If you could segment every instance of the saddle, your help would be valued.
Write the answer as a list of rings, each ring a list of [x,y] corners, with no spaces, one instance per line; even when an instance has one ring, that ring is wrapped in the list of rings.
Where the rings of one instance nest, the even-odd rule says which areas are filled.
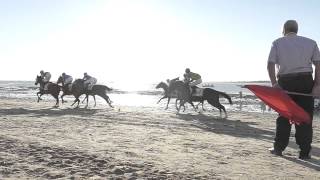
[[[197,87],[198,86],[195,86],[191,87],[192,91],[191,95],[196,97],[200,97],[203,96],[203,90],[205,89],[201,88]]]

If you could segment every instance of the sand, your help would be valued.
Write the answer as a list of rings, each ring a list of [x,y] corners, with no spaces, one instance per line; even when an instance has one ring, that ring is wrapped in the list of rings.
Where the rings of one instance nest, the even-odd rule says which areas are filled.
[[[102,105],[95,107],[72,109],[69,102],[57,108],[50,107],[55,103],[43,101],[37,104],[35,99],[1,99],[0,106],[0,179],[320,179],[320,140],[319,117],[314,119],[314,135],[312,159],[307,161],[299,160],[297,156],[299,150],[292,135],[289,146],[284,153],[284,157],[277,157],[269,153],[267,149],[271,147],[273,142],[276,114],[240,112],[239,111],[229,112],[227,119],[221,118],[217,110],[198,113],[188,109],[177,116],[174,110],[163,110],[163,108],[118,106],[113,109]]]

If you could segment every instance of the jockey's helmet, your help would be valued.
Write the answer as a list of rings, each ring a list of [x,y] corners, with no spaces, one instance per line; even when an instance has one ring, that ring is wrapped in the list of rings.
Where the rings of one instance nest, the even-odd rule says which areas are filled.
[[[85,72],[84,75],[85,76],[89,75]]]
[[[40,74],[44,74],[44,71],[42,70],[41,69]]]
[[[66,76],[66,72],[65,74],[63,71],[62,76]]]
[[[190,69],[188,68],[186,68],[185,71],[185,73],[190,73]]]

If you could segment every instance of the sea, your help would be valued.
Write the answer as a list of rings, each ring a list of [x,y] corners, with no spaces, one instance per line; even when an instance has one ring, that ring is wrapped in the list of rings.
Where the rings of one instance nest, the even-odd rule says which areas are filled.
[[[114,89],[108,93],[108,95],[112,101],[114,106],[126,106],[147,107],[163,109],[165,108],[167,102],[166,98],[159,103],[156,102],[163,96],[163,90],[155,88],[158,83],[152,83],[134,86],[135,88],[130,87],[123,84],[118,84],[114,82],[107,82],[103,84]],[[206,82],[202,83],[202,87],[210,88],[227,93],[231,96],[234,105],[230,105],[226,99],[221,97],[220,102],[226,107],[227,111],[246,111],[250,112],[275,113],[256,97],[256,96],[243,86],[247,84],[254,84],[270,86],[270,83],[266,81],[256,81],[254,82]],[[33,81],[0,81],[0,98],[16,98],[27,99],[37,101],[36,93],[39,91],[39,87],[35,85]],[[106,102],[101,98],[97,96],[97,106],[99,107],[107,106]],[[42,95],[44,100],[55,102],[53,98],[49,95]],[[74,100],[73,96],[65,96],[65,99],[71,104]],[[175,100],[170,100],[169,109],[174,109],[174,104]],[[205,102],[205,109],[214,110],[212,106]],[[94,103],[91,96],[89,100],[90,105]],[[192,110],[189,104],[186,109]],[[84,97],[84,94],[81,98],[81,101]]]

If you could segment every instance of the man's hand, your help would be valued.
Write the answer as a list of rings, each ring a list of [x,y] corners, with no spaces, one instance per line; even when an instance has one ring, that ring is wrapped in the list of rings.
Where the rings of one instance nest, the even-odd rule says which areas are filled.
[[[312,90],[312,95],[315,97],[320,98],[320,85],[315,85]]]
[[[282,89],[280,85],[276,82],[277,83],[272,84],[272,87]]]

